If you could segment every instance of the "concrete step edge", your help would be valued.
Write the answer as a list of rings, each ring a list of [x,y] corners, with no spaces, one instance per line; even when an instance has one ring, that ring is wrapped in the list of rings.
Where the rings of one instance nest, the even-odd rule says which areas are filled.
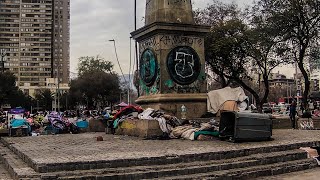
[[[274,152],[278,152],[283,151],[297,149],[303,147],[320,146],[320,141],[313,141],[311,142],[305,142],[274,146],[260,147],[243,149],[223,151],[216,152],[212,152],[197,154],[190,154],[169,156],[149,157],[134,159],[123,159],[108,161],[83,162],[63,163],[58,163],[38,165],[33,166],[33,164],[27,163],[32,167],[38,172],[44,173],[49,172],[56,172],[64,170],[80,170],[93,169],[114,168],[135,166],[139,166],[146,165],[144,166],[157,165],[164,165],[174,163],[181,163],[194,162],[200,160],[214,160],[229,159],[238,157],[242,157],[254,154]]]
[[[1,144],[3,145],[9,149],[12,153],[16,155],[30,167],[34,169],[36,172],[36,163],[32,161],[33,160],[28,157],[28,156],[21,152],[16,148],[14,144],[10,143],[7,140],[6,142],[6,138],[0,138],[0,146]]]
[[[24,178],[28,179],[32,178],[33,179],[40,178],[40,174],[36,172],[23,161],[15,154],[10,150],[6,147],[0,144],[0,151],[1,153],[0,158],[6,168],[13,179],[20,179]]]
[[[213,172],[196,174],[193,176],[184,176],[186,175],[180,176],[173,176],[164,178],[160,178],[163,179],[178,180],[183,179],[187,180],[188,179],[243,179],[245,180],[264,176],[269,176],[283,174],[293,172],[301,171],[314,168],[318,166],[315,160],[313,159],[302,159],[304,160],[300,160],[280,163],[268,165],[263,165],[251,167],[228,170],[226,170],[217,172]]]
[[[180,175],[202,173],[209,171],[216,171],[239,168],[270,164],[282,162],[292,161],[299,160],[307,158],[307,154],[303,151],[299,150],[291,150],[284,152],[280,152],[273,154],[260,154],[260,156],[255,155],[245,158],[236,158],[232,160],[226,161],[209,161],[199,162],[191,164],[190,163],[165,165],[155,166],[141,166],[125,168],[118,168],[95,170],[84,171],[62,172],[57,172],[56,175],[61,179],[68,179],[72,177],[78,177],[76,178],[85,177],[90,178],[94,177],[98,177],[102,176],[106,178],[116,178],[114,177],[125,179],[139,179],[153,176],[154,177],[164,177],[175,174],[182,174]]]
[[[38,164],[32,161],[28,156],[21,152],[16,148],[15,144],[10,144],[5,138],[1,138],[0,141],[25,162],[37,172],[41,173],[56,172],[66,170],[70,171],[71,170],[101,169],[106,168],[114,168],[147,165],[145,166],[156,165],[165,165],[171,163],[181,163],[194,162],[200,160],[214,160],[229,159],[237,157],[242,157],[254,154],[273,152],[277,152],[295,149],[302,147],[318,146],[320,145],[320,141],[301,142],[289,144],[272,146],[251,148],[243,149],[233,150],[195,154],[176,155],[170,156],[148,157],[141,158],[135,159],[123,159],[108,161],[79,162],[67,163]]]

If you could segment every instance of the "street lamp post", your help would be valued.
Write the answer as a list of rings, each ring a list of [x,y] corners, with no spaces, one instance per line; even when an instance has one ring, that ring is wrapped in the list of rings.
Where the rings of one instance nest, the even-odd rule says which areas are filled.
[[[0,53],[1,59],[1,64],[2,72],[4,72],[4,58],[7,54],[6,50],[5,49],[1,49]]]
[[[129,101],[127,101],[129,105],[130,101],[129,99],[130,93],[130,88],[129,83],[131,83],[127,81],[122,70],[118,57],[117,52],[116,45],[116,41],[113,39],[108,41],[113,42],[114,46],[114,49],[116,57],[117,62],[121,72],[124,80],[127,85],[128,100]]]
[[[130,62],[129,71],[129,75],[128,82],[129,80],[128,89],[128,104],[132,103],[129,101],[131,100],[130,96],[131,82],[131,73],[132,59],[132,42],[131,44],[132,40],[132,37],[130,37],[130,41],[129,45],[130,43],[130,49],[129,47],[130,51],[129,55],[130,57],[129,56]]]
[[[135,42],[135,51],[136,63],[136,67],[138,73],[139,71],[139,65],[138,50],[138,44],[136,40]],[[135,0],[134,5],[134,22],[135,32],[137,29],[137,0]],[[140,90],[139,83],[136,84],[138,85],[137,88],[138,98],[140,95]]]
[[[60,68],[58,64],[57,73],[57,87],[58,85],[57,94],[57,102],[58,100],[57,105],[58,111],[60,114]]]

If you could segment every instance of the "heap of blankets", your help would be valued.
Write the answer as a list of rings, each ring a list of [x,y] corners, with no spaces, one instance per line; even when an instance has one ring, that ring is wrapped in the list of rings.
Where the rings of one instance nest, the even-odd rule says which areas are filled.
[[[143,111],[142,107],[130,105],[122,109],[117,113],[113,116],[113,121],[112,128],[115,129],[117,128],[119,124],[127,119],[132,119],[137,117],[138,113],[142,113]]]
[[[117,128],[120,123],[127,119],[131,119],[136,118],[143,120],[158,120],[160,128],[165,135],[171,138],[179,138],[193,140],[207,140],[207,138],[202,137],[219,137],[219,131],[218,124],[214,121],[207,123],[200,123],[196,121],[189,121],[185,120],[185,121],[179,119],[174,116],[168,115],[164,112],[160,110],[156,110],[149,108],[143,111],[141,108],[134,106],[128,106],[128,107],[120,111],[114,118],[113,128]]]

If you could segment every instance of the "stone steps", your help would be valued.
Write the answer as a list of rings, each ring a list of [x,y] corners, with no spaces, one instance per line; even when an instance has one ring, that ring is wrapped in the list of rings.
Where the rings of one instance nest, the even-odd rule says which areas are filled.
[[[23,161],[14,153],[9,149],[0,143],[0,161],[2,161],[5,167],[6,168],[13,179],[40,179],[40,174],[36,172],[35,171],[35,170],[30,167]]]
[[[56,177],[60,180],[81,179],[81,178],[88,179],[96,179],[100,178],[109,179],[133,179],[156,178],[162,178],[173,175],[191,175],[204,173],[211,172],[219,172],[225,170],[244,168],[252,167],[271,164],[301,160],[305,160],[307,157],[306,153],[300,150],[292,150],[288,151],[284,151],[280,152],[268,153],[255,154],[243,157],[229,159],[227,160],[214,160],[206,161],[206,160],[187,163],[181,163],[164,165],[142,166],[115,168],[102,169],[90,170],[79,171],[59,172],[55,173]]]
[[[62,180],[89,179],[156,179],[154,178],[164,179],[247,179],[247,177],[253,178],[261,176],[266,176],[309,169],[317,166],[316,162],[312,159],[307,159],[307,153],[297,148],[319,145],[319,142],[307,142],[303,143],[299,143],[252,148],[194,154],[190,154],[155,157],[132,159],[125,159],[110,161],[100,161],[59,164],[38,164],[31,162],[20,152],[8,144],[0,144],[0,160],[4,163],[10,174],[15,179],[23,180],[26,179],[42,179],[46,180],[57,179]]]
[[[287,162],[275,163],[277,164],[264,165],[234,169],[229,170],[225,170],[217,172],[212,172],[202,173],[190,175],[176,176],[172,176],[160,179],[180,180],[185,179],[183,180],[198,179],[212,179],[225,180],[232,179],[232,180],[236,179],[240,179],[244,180],[256,178],[264,176],[270,176],[305,170],[317,167],[317,165],[313,162],[316,162],[312,159],[302,159],[304,160],[299,160]]]
[[[63,171],[74,171],[79,170],[98,169],[113,168],[126,167],[141,166],[162,165],[193,162],[201,160],[201,161],[228,159],[262,153],[276,152],[297,149],[301,147],[308,147],[315,146],[319,144],[319,142],[305,142],[303,143],[297,143],[281,145],[270,146],[255,148],[243,149],[204,153],[194,154],[174,155],[170,156],[150,157],[146,157],[131,159],[122,159],[107,161],[103,160],[99,161],[86,161],[82,162],[62,163],[36,164],[29,158],[22,153],[21,153],[16,149],[14,147],[7,144],[7,146],[37,172],[42,173],[56,172]]]

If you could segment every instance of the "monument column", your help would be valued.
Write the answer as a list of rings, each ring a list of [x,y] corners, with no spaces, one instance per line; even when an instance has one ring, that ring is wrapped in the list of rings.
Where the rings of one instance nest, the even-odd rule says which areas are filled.
[[[205,64],[204,45],[204,35],[209,31],[210,27],[197,25],[195,24],[193,16],[191,0],[147,0],[146,5],[145,26],[131,33],[132,37],[138,41],[139,45],[139,66],[140,64],[139,75],[140,97],[135,102],[145,108],[149,107],[162,110],[178,117],[181,115],[181,105],[187,106],[187,118],[198,118],[206,112],[207,105]]]

